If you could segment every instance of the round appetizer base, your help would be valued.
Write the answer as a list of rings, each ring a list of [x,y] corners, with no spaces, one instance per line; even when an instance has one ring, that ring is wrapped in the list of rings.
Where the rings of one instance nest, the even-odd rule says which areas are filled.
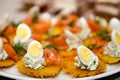
[[[98,74],[102,73],[106,71],[106,64],[105,63],[101,61],[99,63],[99,67],[98,65],[97,69],[92,71],[78,68],[77,69],[74,65],[74,61],[70,60],[68,61],[64,61],[63,68],[63,70],[62,71],[71,75],[74,77],[80,77],[93,76],[97,74]]]
[[[15,63],[13,60],[9,59],[1,61],[0,62],[0,68],[3,68],[13,66]]]
[[[54,66],[56,65],[50,66],[45,66],[44,68],[40,69],[36,69],[28,68],[24,66],[23,60],[22,60],[18,62],[17,65],[18,68],[20,72],[26,75],[34,77],[38,77],[42,78],[47,77],[53,77],[57,75],[60,71],[60,66]]]
[[[120,61],[120,58],[118,57],[112,57],[107,55],[99,54],[98,53],[98,57],[103,61],[108,64],[111,64],[116,63]]]

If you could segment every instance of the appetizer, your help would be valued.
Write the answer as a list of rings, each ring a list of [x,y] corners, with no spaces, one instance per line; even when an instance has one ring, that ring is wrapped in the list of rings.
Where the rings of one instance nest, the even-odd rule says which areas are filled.
[[[43,49],[42,45],[38,42],[38,41],[34,40],[33,41],[32,40],[28,46],[27,51],[27,52],[22,60],[17,63],[17,67],[21,73],[25,74],[29,76],[36,77],[44,78],[45,77],[52,77],[56,76],[59,72],[61,68],[60,67],[60,57],[58,53],[54,48],[49,48],[51,47],[47,48],[47,47]]]
[[[12,66],[19,60],[18,56],[13,48],[8,42],[6,38],[1,37],[0,40],[0,68],[8,67]]]
[[[32,33],[30,28],[28,27],[30,26],[25,25],[27,24],[22,23],[20,24],[19,24],[17,28],[15,37],[13,38],[13,42],[14,50],[15,48],[16,52],[22,54],[20,55],[24,55],[28,46],[28,44],[31,42],[32,38],[31,40],[31,35]]]
[[[112,28],[111,41],[106,45],[104,50],[103,53],[104,54],[99,55],[101,60],[103,60],[105,62],[110,64],[119,62],[120,60],[120,50],[119,52],[120,44],[120,34],[119,29],[120,31],[119,25],[120,27],[120,21],[118,19],[114,18],[112,18],[110,22],[110,27]]]
[[[74,77],[81,77],[90,76],[94,76],[94,75],[102,73],[106,71],[106,64],[98,59],[98,57],[89,49],[83,45],[82,45],[78,47],[77,50],[77,56],[70,58],[72,59],[68,58],[67,60],[67,57],[63,63],[63,67],[62,71],[71,75]]]

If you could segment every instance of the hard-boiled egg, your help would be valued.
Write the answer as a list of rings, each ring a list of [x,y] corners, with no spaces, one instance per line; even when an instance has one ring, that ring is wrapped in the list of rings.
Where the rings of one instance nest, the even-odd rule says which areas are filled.
[[[81,62],[85,65],[91,65],[91,62],[92,64],[95,57],[94,53],[86,47],[82,45],[78,47],[77,50],[78,57]]]
[[[0,51],[3,47],[3,43],[1,39],[0,40]]]
[[[85,18],[83,17],[79,18],[79,20],[77,21],[77,25],[80,27],[82,27],[82,29],[79,35],[79,36],[83,41],[85,39],[90,35],[91,31],[89,27]]]
[[[70,30],[65,29],[64,31],[66,36],[70,39],[74,39],[74,40],[78,39],[76,35],[69,31]]]
[[[120,45],[120,34],[118,33],[114,30],[113,29],[111,37],[113,42],[117,45]]]
[[[80,17],[77,22],[76,24],[81,27],[87,29],[85,28],[89,28],[89,27],[85,18],[84,17]]]
[[[43,20],[50,20],[52,17],[50,13],[44,13],[42,14],[41,14],[40,18]]]
[[[28,25],[27,25],[23,23],[19,25],[16,32],[16,36],[19,41],[24,42],[25,42],[30,39],[31,35],[31,30]]]
[[[31,42],[28,46],[27,53],[31,58],[36,60],[37,58],[37,60],[42,58],[43,56],[43,50],[42,45],[37,41],[35,40]]]
[[[109,26],[118,33],[120,34],[120,23],[119,19],[115,18],[112,18],[110,21]]]

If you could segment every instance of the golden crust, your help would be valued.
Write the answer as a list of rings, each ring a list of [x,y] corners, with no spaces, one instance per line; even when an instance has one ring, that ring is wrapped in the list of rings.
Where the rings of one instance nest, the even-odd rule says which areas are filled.
[[[110,64],[116,63],[120,61],[120,58],[118,57],[113,57],[106,55],[102,54],[98,54],[99,59],[100,59],[105,62],[105,63]]]
[[[1,61],[0,62],[0,68],[3,68],[13,66],[15,63],[13,60],[9,59]]]
[[[25,67],[22,59],[21,62],[20,60],[17,64],[17,67],[21,73],[22,73],[29,76],[36,77],[44,78],[45,77],[53,77],[57,75],[60,71],[61,67],[60,69],[60,66],[46,66],[45,68],[41,69],[37,69],[37,70]]]
[[[60,56],[64,58],[70,56],[72,53],[73,52],[61,51],[60,52]]]
[[[74,61],[72,60],[68,60],[70,61],[64,61],[62,71],[71,75],[74,77],[80,77],[93,76],[97,74],[98,74],[102,73],[106,71],[106,64],[104,62],[100,62],[100,63],[96,70],[92,71],[78,68],[77,69],[74,65]]]
[[[77,53],[74,53],[77,51],[73,50],[71,51],[60,51],[60,56],[63,58],[69,57]]]

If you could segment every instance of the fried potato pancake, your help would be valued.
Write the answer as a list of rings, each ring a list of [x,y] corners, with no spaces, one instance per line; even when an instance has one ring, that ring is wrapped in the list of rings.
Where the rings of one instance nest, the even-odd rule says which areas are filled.
[[[62,71],[69,74],[73,77],[76,78],[76,77],[80,77],[93,76],[97,74],[98,74],[102,73],[106,71],[106,64],[104,62],[100,61],[99,65],[96,70],[91,71],[89,70],[77,68],[74,66],[74,61],[72,60],[68,60],[70,61],[65,61],[63,62],[63,66]]]
[[[3,68],[13,66],[15,64],[14,60],[10,59],[6,59],[8,60],[4,60],[0,61],[0,68]]]
[[[105,62],[105,63],[110,64],[116,63],[120,61],[120,57],[112,57],[108,55],[101,54],[97,54],[97,55],[99,58],[100,59]]]
[[[29,76],[34,77],[40,78],[49,77],[53,77],[57,75],[60,71],[61,67],[60,69],[60,66],[54,66],[56,65],[51,66],[47,66],[41,69],[32,69],[24,66],[24,63],[22,59],[21,62],[20,60],[17,64],[17,67],[21,73],[22,73]]]

